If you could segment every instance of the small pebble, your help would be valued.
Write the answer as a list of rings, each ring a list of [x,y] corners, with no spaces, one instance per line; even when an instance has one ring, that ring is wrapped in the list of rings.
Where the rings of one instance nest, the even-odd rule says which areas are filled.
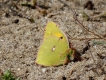
[[[19,21],[19,19],[16,19],[12,22],[14,23],[18,23]]]
[[[5,13],[5,17],[8,18],[10,17],[10,14],[9,13]]]
[[[0,41],[4,42],[2,41],[5,41],[1,39]]]
[[[46,68],[43,68],[42,71],[44,74],[46,72]]]
[[[90,1],[88,1],[84,4],[84,8],[87,8],[89,10],[93,10],[94,6],[95,5],[91,2],[93,1],[88,0]]]
[[[19,70],[20,70],[20,68],[16,69]]]

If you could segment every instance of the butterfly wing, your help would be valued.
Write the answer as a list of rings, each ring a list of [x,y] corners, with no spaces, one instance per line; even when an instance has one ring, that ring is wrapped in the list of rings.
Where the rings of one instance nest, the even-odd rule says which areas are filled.
[[[55,36],[59,38],[64,38],[61,40],[64,40],[69,47],[69,43],[67,38],[64,32],[58,27],[56,23],[52,22],[49,22],[46,26],[44,36],[44,38],[46,38],[50,36]]]
[[[40,49],[39,49],[36,61],[36,63],[41,65],[48,66],[53,66],[60,65],[65,63],[67,59],[67,55],[69,55],[65,53],[68,48],[68,45],[62,40],[55,36],[50,36],[52,37],[49,37],[45,39],[44,40],[41,46],[40,45]]]

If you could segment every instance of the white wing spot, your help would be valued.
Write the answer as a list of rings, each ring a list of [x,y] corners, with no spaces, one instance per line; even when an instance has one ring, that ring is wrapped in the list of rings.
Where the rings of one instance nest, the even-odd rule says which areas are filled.
[[[54,51],[55,50],[55,46],[53,46],[52,51]]]

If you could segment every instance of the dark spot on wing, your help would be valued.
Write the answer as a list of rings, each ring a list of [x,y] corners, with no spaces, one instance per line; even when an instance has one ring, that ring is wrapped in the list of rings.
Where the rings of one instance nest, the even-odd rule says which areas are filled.
[[[62,35],[60,38],[61,39],[63,39]]]
[[[62,40],[64,38],[61,36],[58,41]]]

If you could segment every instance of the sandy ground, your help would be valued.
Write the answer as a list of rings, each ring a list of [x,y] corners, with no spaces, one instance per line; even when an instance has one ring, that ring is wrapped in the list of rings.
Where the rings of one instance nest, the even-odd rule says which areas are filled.
[[[90,39],[93,38],[98,38],[97,36],[81,27],[79,24],[77,24],[73,18],[73,14],[70,8],[71,7],[75,10],[78,15],[82,15],[80,14],[84,12],[92,16],[93,12],[102,12],[106,11],[106,1],[104,0],[91,0],[93,1],[95,10],[88,10],[83,8],[83,4],[87,1],[85,0],[61,0],[70,6],[67,6],[62,3],[58,0],[48,0],[45,4],[43,0],[38,0],[37,4],[44,7],[41,7],[46,10],[48,14],[44,14],[40,13],[38,9],[33,9],[29,7],[19,5],[22,1],[16,4],[17,0],[12,1],[17,5],[19,9],[16,9],[16,8],[11,1],[7,2],[6,4],[1,1],[0,2],[0,69],[1,73],[6,71],[7,70],[11,70],[16,77],[20,77],[21,80],[106,80],[106,28],[106,21],[100,19],[99,21],[85,21],[82,16],[78,16],[79,21],[83,22],[84,26],[91,31],[101,36],[104,36],[104,39]],[[73,47],[80,53],[81,57],[84,60],[80,61],[74,61],[70,62],[66,65],[64,65],[56,67],[43,67],[39,65],[35,64],[36,54],[37,56],[38,49],[42,42],[44,33],[43,31],[48,21],[53,21],[57,23],[62,30],[66,33],[67,37],[69,37],[69,41],[71,42]],[[35,23],[33,23],[28,19],[34,19]],[[4,0],[5,3],[6,0]],[[88,45],[89,42],[89,47]]]

